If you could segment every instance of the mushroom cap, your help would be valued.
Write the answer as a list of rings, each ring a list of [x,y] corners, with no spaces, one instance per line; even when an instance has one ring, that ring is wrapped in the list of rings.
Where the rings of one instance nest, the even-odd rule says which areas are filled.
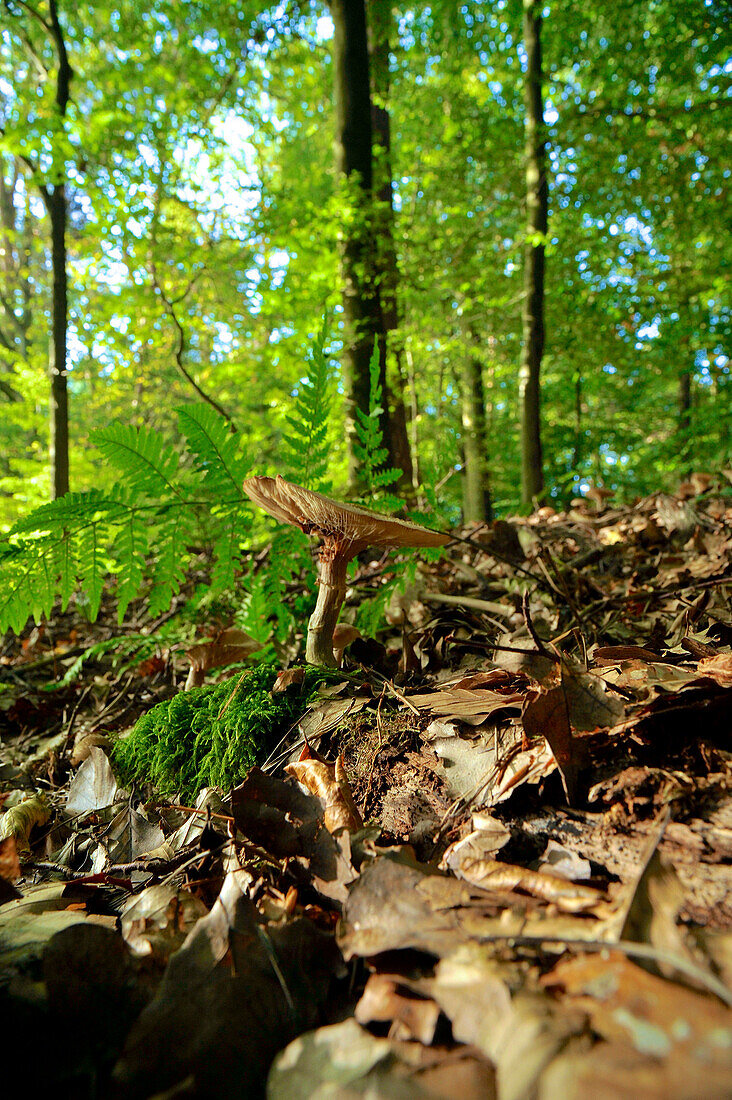
[[[244,660],[253,653],[262,648],[261,644],[245,632],[235,628],[231,628],[220,632],[211,641],[195,644],[185,651],[193,667],[205,671]]]
[[[308,534],[317,534],[338,543],[341,549],[347,548],[352,555],[368,546],[387,548],[414,547],[437,547],[449,541],[450,535],[431,530],[406,520],[394,518],[356,506],[335,501],[317,492],[305,489],[278,477],[257,476],[246,479],[243,484],[244,491],[257,504],[275,518],[298,527]]]

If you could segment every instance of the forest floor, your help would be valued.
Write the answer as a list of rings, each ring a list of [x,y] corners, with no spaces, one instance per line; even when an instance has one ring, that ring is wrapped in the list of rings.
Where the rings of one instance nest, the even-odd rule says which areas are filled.
[[[562,1098],[723,1098],[731,1095],[732,1063],[732,491],[728,480],[696,476],[673,495],[657,494],[626,509],[599,492],[564,514],[551,511],[461,530],[437,564],[424,564],[388,608],[389,628],[375,640],[358,638],[346,649],[343,679],[324,689],[280,750],[232,791],[202,790],[195,806],[119,785],[109,747],[145,710],[183,688],[185,655],[167,650],[124,661],[110,598],[94,628],[71,611],[0,645],[0,1009],[6,1053],[29,1088],[77,1097],[269,1097]],[[364,562],[348,596],[350,605],[377,589],[395,564]],[[66,676],[90,643],[107,638],[111,646]],[[298,673],[286,672],[273,690],[298,692]],[[128,632],[156,634],[141,613]]]

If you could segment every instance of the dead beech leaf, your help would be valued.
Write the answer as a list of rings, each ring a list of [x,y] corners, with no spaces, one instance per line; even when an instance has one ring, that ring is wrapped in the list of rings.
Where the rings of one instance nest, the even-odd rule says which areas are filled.
[[[480,828],[476,828],[467,836],[451,844],[444,853],[440,865],[445,868],[456,871],[464,859],[481,859],[490,857],[510,840],[511,834],[509,829],[501,822],[484,814]],[[473,824],[475,820],[478,815],[473,815]]]
[[[348,783],[342,758],[338,757],[335,763],[330,763],[315,756],[310,748],[306,744],[298,761],[287,766],[285,770],[292,775],[312,794],[319,798],[324,806],[324,819],[327,830],[332,834],[341,828],[353,833],[363,828],[363,822],[353,799]]]
[[[490,715],[502,712],[506,715],[519,714],[525,693],[515,691],[504,693],[487,689],[475,688],[450,687],[439,691],[409,696],[408,700],[410,704],[439,716],[479,725]]]
[[[538,1095],[541,1100],[635,1100],[647,1100],[729,1100],[729,1074],[711,1069],[697,1070],[697,1084],[689,1081],[688,1066],[679,1066],[678,1061],[664,1060],[650,1054],[641,1054],[628,1043],[599,1041],[588,1050],[585,1043],[569,1044],[546,1068],[541,1077]]]
[[[158,963],[165,963],[173,952],[182,946],[183,941],[199,919],[206,916],[208,911],[202,900],[175,883],[168,882],[147,888],[135,895],[124,905],[121,915],[122,936],[132,951],[139,956],[151,956]]]
[[[5,840],[12,837],[15,841],[17,853],[30,852],[30,835],[34,826],[42,826],[50,819],[50,809],[44,797],[40,794],[36,794],[4,812],[0,820],[0,840]]]
[[[571,1013],[535,992],[516,988],[516,975],[510,967],[498,963],[486,945],[472,941],[459,946],[437,964],[434,978],[425,980],[424,986],[450,1020],[454,1037],[460,1042],[474,1045],[486,1055],[496,1067],[498,1091],[501,1100],[520,1100],[541,1095],[536,1088],[536,1082],[544,1068],[558,1050],[562,1049],[571,1035],[583,1028],[584,1018],[581,1013]]]
[[[567,800],[571,804],[574,798],[579,768],[570,721],[566,695],[562,684],[549,689],[533,689],[527,693],[522,718],[525,731],[530,738],[543,736],[551,749],[561,776]]]
[[[366,695],[349,698],[327,698],[321,703],[315,703],[305,714],[298,724],[299,731],[310,741],[322,736],[334,729],[348,716],[354,716],[367,706],[371,700]],[[326,692],[319,692],[320,696],[324,696]]]
[[[519,890],[555,905],[564,912],[573,913],[588,912],[603,904],[603,895],[597,890],[589,886],[572,883],[562,876],[536,871],[490,859],[465,859],[456,872],[466,881],[485,890],[506,891]]]
[[[318,1098],[354,1100],[358,1097],[404,1100],[497,1100],[494,1068],[477,1050],[461,1045],[452,1050],[434,1049],[415,1042],[410,1043],[375,1037],[351,1017],[342,1022],[299,1036],[276,1059],[267,1082],[268,1100],[312,1100]]]
[[[7,901],[21,896],[12,884],[20,878],[22,873],[18,855],[16,840],[12,835],[0,841],[0,905]]]
[[[278,674],[272,689],[272,695],[287,692],[290,688],[301,686],[304,680],[305,672],[305,668],[293,668],[281,670]]]
[[[711,677],[721,686],[726,687],[732,687],[732,654],[726,653],[704,658],[698,662],[698,670],[700,675]]]
[[[592,651],[591,658],[593,665],[599,667],[627,660],[637,660],[655,663],[660,661],[659,655],[652,650],[641,646],[625,645],[607,646],[597,647]]]
[[[246,871],[230,871],[211,911],[195,923],[181,948],[170,956],[163,979],[154,997],[135,1021],[114,1072],[114,1094],[127,1097],[148,1097],[169,1091],[190,1077],[195,1096],[246,1100],[263,1095],[263,1085],[273,1057],[298,1031],[315,1026],[339,959],[332,939],[303,917],[265,930],[258,923],[256,910],[246,893],[252,879]]]
[[[570,722],[573,730],[589,732],[602,728],[612,727],[624,717],[625,711],[623,702],[620,697],[608,690],[608,685],[602,677],[563,663],[561,673],[561,685],[566,697]]]
[[[562,990],[570,1002],[587,1011],[594,1029],[607,1040],[629,1042],[638,1052],[675,1062],[686,1075],[694,1074],[694,1066],[706,1080],[706,1073],[714,1071],[732,1073],[732,1011],[717,1000],[648,973],[619,952],[611,950],[603,954],[585,954],[560,961],[541,981],[545,988]]]
[[[356,1020],[365,1026],[373,1022],[393,1024],[389,1031],[390,1038],[405,1040],[414,1039],[426,1045],[432,1044],[440,1014],[440,1007],[421,992],[416,992],[403,977],[384,974],[371,974],[360,1000],[356,1006],[354,1014]]]
[[[79,768],[70,785],[66,808],[71,815],[80,815],[112,805],[117,795],[117,784],[108,760],[103,750],[97,747],[92,747],[88,757]]]

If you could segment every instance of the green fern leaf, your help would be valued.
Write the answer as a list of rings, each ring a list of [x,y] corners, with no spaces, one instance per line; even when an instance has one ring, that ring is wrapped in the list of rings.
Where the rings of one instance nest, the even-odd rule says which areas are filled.
[[[92,433],[93,440],[103,455],[121,471],[127,488],[134,491],[136,495],[163,496],[169,495],[178,496],[179,492],[173,481],[179,464],[178,456],[161,434],[147,427],[136,428],[120,423],[116,423]]]
[[[118,563],[118,578],[117,593],[118,609],[117,613],[118,623],[122,623],[130,602],[140,592],[144,573],[146,555],[149,551],[149,538],[150,528],[145,527],[138,513],[130,509],[127,518],[120,528],[115,541],[114,548]]]
[[[149,608],[152,615],[158,615],[169,607],[174,595],[178,593],[185,577],[185,566],[188,557],[187,544],[193,529],[191,512],[176,508],[170,508],[156,532],[158,555],[153,572],[153,582],[149,602]]]
[[[64,532],[60,539],[55,542],[53,548],[54,567],[58,578],[58,589],[61,600],[62,610],[65,611],[76,585],[76,574],[72,540],[68,532]]]
[[[334,369],[325,352],[328,336],[327,317],[319,334],[308,355],[307,373],[300,381],[298,390],[293,399],[292,411],[284,417],[290,430],[285,433],[283,444],[283,464],[286,476],[304,487],[323,491],[328,489],[325,479],[329,463],[329,429],[334,387]]]
[[[247,581],[248,592],[241,605],[236,617],[237,626],[245,631],[262,644],[266,643],[271,635],[272,631],[269,621],[270,610],[264,574],[250,575]]]
[[[225,419],[208,404],[196,404],[176,409],[181,430],[187,440],[196,467],[204,476],[204,483],[208,489],[225,500],[231,501],[245,498],[240,486],[252,468],[249,459],[241,450],[241,437],[231,433]]]
[[[79,570],[83,586],[83,591],[86,598],[85,607],[89,619],[92,623],[98,615],[105,578],[107,572],[105,556],[103,552],[103,524],[93,522],[77,542],[77,553]]]
[[[66,530],[77,531],[104,515],[109,518],[124,515],[124,505],[115,493],[106,493],[99,490],[90,490],[82,493],[69,493],[64,496],[39,507],[17,522],[9,533],[9,537],[22,534],[35,534],[54,533],[60,535]]]
[[[218,520],[218,531],[213,544],[214,563],[211,574],[211,590],[215,592],[234,588],[236,573],[241,566],[241,542],[243,534],[252,521],[250,512],[229,512]]]

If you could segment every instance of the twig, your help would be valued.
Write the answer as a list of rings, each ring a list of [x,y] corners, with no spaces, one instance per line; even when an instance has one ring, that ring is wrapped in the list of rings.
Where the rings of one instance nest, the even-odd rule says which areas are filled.
[[[526,627],[538,651],[543,656],[548,656],[548,651],[543,641],[537,634],[532,618],[530,610],[530,595],[528,591],[524,591],[522,599],[522,611]]]
[[[454,606],[462,606],[479,611],[483,611],[504,617],[511,617],[514,613],[514,609],[499,603],[468,596],[453,596],[441,593],[427,592],[420,596],[422,601]]]
[[[155,262],[150,259],[149,266],[154,288],[163,303],[166,312],[172,321],[177,333],[177,341],[173,351],[176,364],[180,372],[201,398],[205,402],[215,409],[228,423],[233,432],[239,431],[232,415],[214,398],[205,392],[186,368],[183,359],[186,348],[186,341],[185,332],[176,312],[174,305],[189,293],[193,283],[192,281],[175,302],[166,295],[158,278]]]
[[[482,544],[477,539],[451,534],[449,546],[455,542],[463,543],[474,549],[478,549],[497,560],[502,562],[508,565],[516,571],[523,574],[532,580],[538,585],[543,587],[546,583],[542,577],[512,560],[507,556],[502,555],[489,545]],[[548,581],[551,591],[555,592],[557,588]]]

